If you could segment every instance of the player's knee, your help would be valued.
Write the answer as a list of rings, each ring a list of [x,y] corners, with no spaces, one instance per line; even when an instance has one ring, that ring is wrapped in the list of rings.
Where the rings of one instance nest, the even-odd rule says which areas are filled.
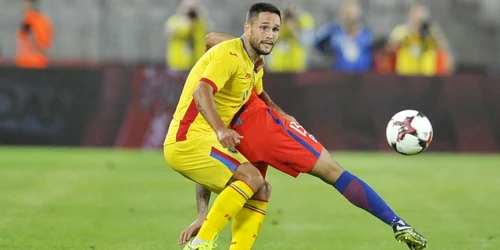
[[[324,149],[320,155],[316,164],[310,172],[310,174],[319,178],[325,182],[329,184],[335,183],[340,176],[345,170],[341,167],[339,163],[332,158],[329,152]]]
[[[252,199],[257,200],[263,201],[267,201],[270,199],[271,193],[271,184],[266,181],[265,181],[261,188],[253,195]]]
[[[253,190],[258,190],[264,185],[265,181],[260,172],[256,167],[249,163],[245,163],[241,165],[240,165],[234,173],[233,177],[234,179],[243,181],[249,185]]]

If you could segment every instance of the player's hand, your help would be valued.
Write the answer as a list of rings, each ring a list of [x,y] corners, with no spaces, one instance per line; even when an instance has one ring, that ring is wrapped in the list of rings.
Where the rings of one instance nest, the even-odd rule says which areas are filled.
[[[294,122],[298,124],[298,122],[293,116],[286,114],[281,115],[286,119],[292,122]]]
[[[181,234],[179,238],[178,243],[180,245],[182,245],[186,243],[194,237],[196,236],[200,229],[205,219],[197,218],[194,222],[187,227]]]
[[[219,141],[224,148],[232,147],[236,147],[240,142],[241,139],[244,137],[240,135],[234,130],[226,128],[225,128],[218,131],[217,132],[217,136]]]
[[[254,66],[254,70],[256,73],[260,71],[264,66],[265,65],[265,61],[264,56],[261,55],[255,62]]]

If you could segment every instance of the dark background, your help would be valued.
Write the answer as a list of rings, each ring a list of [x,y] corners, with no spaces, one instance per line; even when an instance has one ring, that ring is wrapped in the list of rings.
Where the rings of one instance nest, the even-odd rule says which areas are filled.
[[[431,121],[435,134],[429,151],[499,152],[500,146],[500,114],[500,77],[473,75],[458,75],[447,77],[405,77],[368,74],[354,75],[318,71],[299,74],[267,74],[264,81],[265,88],[276,103],[293,116],[330,150],[390,150],[385,138],[385,129],[391,116],[404,109],[414,109],[423,112]],[[42,71],[7,68],[0,68],[0,143],[18,145],[44,145],[146,148],[161,148],[166,131],[184,83],[185,73],[171,72],[162,66],[141,65],[132,67],[106,65],[90,68],[54,68]]]

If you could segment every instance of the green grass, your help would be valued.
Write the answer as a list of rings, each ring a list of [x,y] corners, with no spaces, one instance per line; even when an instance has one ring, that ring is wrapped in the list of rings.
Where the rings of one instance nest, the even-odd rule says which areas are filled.
[[[160,152],[49,148],[0,148],[0,249],[43,250],[79,249],[86,250],[116,250],[181,249],[176,243],[178,235],[195,217],[194,185],[167,167]],[[449,155],[425,153],[414,157],[406,157],[395,154],[361,153],[339,153],[334,156],[348,169],[362,178],[381,194],[397,213],[411,223],[428,238],[430,249],[447,250],[461,250],[500,249],[500,155]],[[255,246],[254,250],[327,249],[350,250],[402,250],[407,248],[394,240],[391,229],[367,213],[351,205],[332,188],[309,176],[304,176],[294,179],[272,170],[268,179],[273,185],[273,194],[263,230]],[[229,227],[220,236],[221,249],[229,249]]]

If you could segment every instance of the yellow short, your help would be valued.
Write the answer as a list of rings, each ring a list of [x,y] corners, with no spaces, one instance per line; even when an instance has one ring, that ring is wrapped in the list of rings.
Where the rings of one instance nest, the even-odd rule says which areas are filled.
[[[204,186],[214,192],[219,193],[224,189],[239,165],[248,161],[241,153],[224,148],[219,142],[215,134],[208,135],[170,144],[164,146],[164,154],[167,164],[173,169],[189,179]]]

